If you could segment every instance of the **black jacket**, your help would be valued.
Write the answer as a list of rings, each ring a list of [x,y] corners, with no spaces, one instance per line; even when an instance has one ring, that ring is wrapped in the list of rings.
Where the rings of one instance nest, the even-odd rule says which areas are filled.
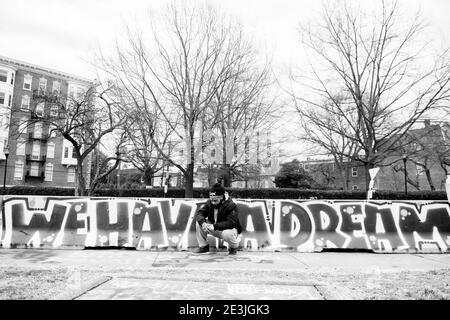
[[[195,215],[195,220],[200,226],[207,220],[214,225],[214,230],[222,230],[236,228],[239,235],[243,231],[239,221],[238,214],[238,209],[236,204],[229,198],[228,200],[224,200],[221,204],[218,210],[217,221],[214,221],[214,208],[209,199],[202,207],[200,207],[197,211]]]

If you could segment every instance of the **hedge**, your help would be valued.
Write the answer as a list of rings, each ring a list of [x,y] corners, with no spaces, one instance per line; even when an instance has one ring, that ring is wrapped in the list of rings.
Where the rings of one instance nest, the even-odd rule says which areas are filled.
[[[276,188],[266,189],[258,189],[226,188],[233,198],[246,199],[361,199],[366,199],[366,192],[362,191],[320,190],[298,189],[289,188],[281,189]],[[384,200],[447,200],[447,196],[445,191],[410,191],[406,196],[403,192],[380,190],[374,193],[373,199]],[[153,188],[151,189],[99,189],[94,192],[94,196],[105,197],[130,197],[147,198],[154,197],[164,197],[164,188]],[[53,187],[45,188],[22,186],[6,187],[6,195],[36,195],[59,196],[74,196],[74,189],[68,188],[57,188]],[[170,198],[184,198],[185,189],[181,188],[169,188],[165,197]],[[194,198],[208,198],[209,188],[194,188]],[[1,189],[0,194],[3,194]]]

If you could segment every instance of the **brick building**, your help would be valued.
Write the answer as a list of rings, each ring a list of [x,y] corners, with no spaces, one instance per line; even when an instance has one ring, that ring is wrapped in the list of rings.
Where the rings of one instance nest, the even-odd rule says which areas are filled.
[[[444,162],[450,163],[450,123],[439,120],[439,121],[427,119],[419,122],[417,127],[409,131],[401,143],[404,145],[402,154],[395,155],[388,160],[400,160],[389,166],[381,167],[377,177],[376,186],[378,185],[377,189],[405,191],[405,165],[407,176],[407,191],[422,190],[445,190],[445,182],[448,169]]]
[[[25,122],[33,117],[34,120],[48,116],[57,111],[44,102],[40,102],[32,97],[37,92],[50,92],[63,96],[80,94],[93,85],[92,81],[66,73],[0,56],[0,176],[3,182],[5,170],[5,165],[7,161],[6,180],[6,186],[23,185],[42,186],[75,187],[76,179],[76,159],[73,154],[72,144],[62,137],[49,134],[51,130],[44,122],[37,122],[27,126]],[[86,165],[86,177],[89,184],[89,165]],[[6,159],[5,151],[8,155]]]
[[[384,190],[405,191],[405,168],[406,166],[407,191],[424,190],[431,190],[432,186],[437,190],[445,190],[446,171],[444,170],[443,157],[450,161],[450,124],[442,121],[423,120],[419,122],[415,128],[411,129],[402,142],[404,149],[404,153],[394,154],[385,160],[386,165],[381,167],[375,179],[375,189]],[[366,178],[364,166],[360,163],[353,161],[345,163],[347,170],[341,174],[332,157],[325,155],[310,155],[300,161],[303,167],[315,181],[331,189],[343,189],[343,179],[347,179],[348,190],[366,191]]]
[[[366,189],[365,168],[359,163],[352,161],[345,163],[345,169],[341,172],[337,167],[332,157],[325,155],[309,155],[303,159],[299,160],[303,168],[317,183],[330,189],[344,189],[344,180],[347,180],[348,190],[361,191]]]

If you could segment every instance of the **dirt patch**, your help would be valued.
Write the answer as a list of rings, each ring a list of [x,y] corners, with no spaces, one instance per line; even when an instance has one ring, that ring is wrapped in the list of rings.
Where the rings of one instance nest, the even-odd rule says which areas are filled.
[[[365,300],[450,300],[450,269],[441,269],[424,272],[413,271],[391,272],[383,272],[375,273],[371,272],[363,273],[348,273],[344,274],[334,273],[328,273],[314,274],[313,277],[319,281],[323,281],[334,287],[344,290],[350,295],[352,299]]]
[[[0,270],[0,300],[45,300],[50,299],[66,291],[79,287],[84,282],[92,278],[90,272],[85,272],[71,268],[53,267],[55,268],[46,268],[24,267],[11,266],[6,270]]]

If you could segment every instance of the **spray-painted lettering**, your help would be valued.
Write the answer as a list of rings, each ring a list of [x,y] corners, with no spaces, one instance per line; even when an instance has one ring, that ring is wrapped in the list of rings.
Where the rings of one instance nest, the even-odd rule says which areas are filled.
[[[443,201],[425,202],[413,201],[409,202],[304,200],[233,200],[237,203],[242,227],[241,247],[247,250],[292,250],[302,252],[320,251],[325,248],[358,249],[368,249],[377,252],[450,252],[450,212],[449,203]],[[194,215],[197,209],[204,204],[204,200],[194,200],[147,198],[143,199],[115,198],[37,197],[4,196],[2,204],[0,243],[3,248],[28,247],[32,248],[97,247],[130,247],[142,250],[155,250],[162,249],[185,250],[196,246]],[[211,245],[222,245],[213,238]]]

